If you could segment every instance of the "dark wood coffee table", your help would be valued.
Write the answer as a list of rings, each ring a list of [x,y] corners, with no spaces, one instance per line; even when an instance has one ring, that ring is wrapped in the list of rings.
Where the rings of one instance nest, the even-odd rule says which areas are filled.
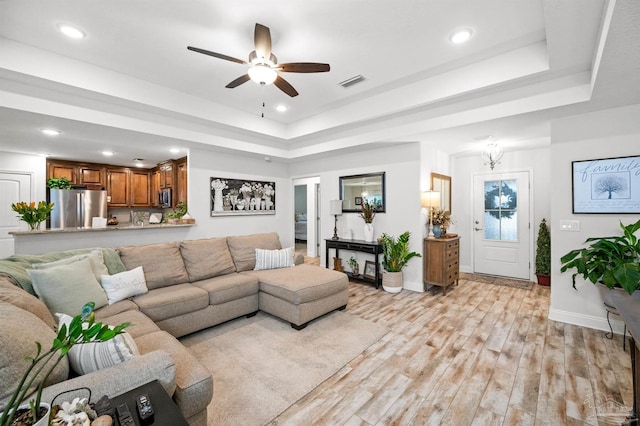
[[[158,381],[155,380],[111,399],[111,403],[114,408],[123,403],[126,403],[132,416],[136,426],[146,426],[150,425],[157,426],[190,426],[174,402],[168,395]],[[137,413],[136,402],[136,398],[141,394],[145,394],[149,397],[155,413],[152,421],[141,423]],[[114,425],[121,426],[114,411],[115,420]]]

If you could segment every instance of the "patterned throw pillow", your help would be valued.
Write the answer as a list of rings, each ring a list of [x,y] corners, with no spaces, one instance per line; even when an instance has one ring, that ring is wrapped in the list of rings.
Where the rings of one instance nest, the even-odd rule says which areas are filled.
[[[283,268],[294,266],[294,247],[290,247],[284,249],[274,250],[255,249],[256,255],[256,262],[254,270],[263,270]]]
[[[144,274],[143,267],[140,266],[131,270],[112,275],[102,275],[101,280],[102,286],[107,296],[109,304],[113,304],[126,298],[146,293],[148,292]]]
[[[68,354],[69,362],[73,371],[80,375],[86,374],[119,364],[130,359],[134,356],[140,355],[137,347],[133,338],[126,332],[117,336],[110,340],[103,342],[88,343],[78,344],[72,347]],[[68,326],[72,319],[69,315],[58,313],[59,323],[59,327],[65,324]]]

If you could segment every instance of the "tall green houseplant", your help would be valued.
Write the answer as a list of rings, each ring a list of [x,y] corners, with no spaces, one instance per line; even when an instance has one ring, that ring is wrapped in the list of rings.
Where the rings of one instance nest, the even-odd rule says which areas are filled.
[[[402,270],[409,260],[415,257],[422,257],[418,252],[409,252],[409,242],[410,232],[406,231],[396,239],[384,232],[380,238],[383,246],[383,260],[382,265],[385,271],[383,278],[383,287],[385,291],[392,293],[397,293],[401,291],[402,287]]]
[[[549,228],[545,219],[543,218],[539,226],[537,242],[535,265],[536,267],[536,273],[539,285],[550,286],[551,256],[551,241]]]

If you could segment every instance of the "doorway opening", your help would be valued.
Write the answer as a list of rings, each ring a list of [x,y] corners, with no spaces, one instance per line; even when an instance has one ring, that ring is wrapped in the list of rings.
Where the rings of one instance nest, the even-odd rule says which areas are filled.
[[[305,263],[319,264],[319,249],[320,221],[318,212],[320,208],[320,177],[314,177],[312,178],[302,178],[293,180],[294,190],[294,228],[295,252],[305,255]]]

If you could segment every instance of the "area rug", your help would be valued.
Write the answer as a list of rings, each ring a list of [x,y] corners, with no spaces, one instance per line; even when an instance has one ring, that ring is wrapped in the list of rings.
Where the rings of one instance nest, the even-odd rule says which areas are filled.
[[[336,372],[343,366],[388,332],[385,327],[342,311],[335,311],[311,323],[304,330],[296,331],[288,323],[260,311],[254,318],[235,320],[180,339],[212,373],[214,382],[214,396],[208,408],[208,425],[241,425],[246,426],[266,424]]]
[[[489,284],[505,286],[518,288],[522,289],[531,290],[535,283],[527,280],[522,280],[510,278],[495,276],[480,274],[460,273],[460,279],[464,279],[470,281],[485,283]]]

